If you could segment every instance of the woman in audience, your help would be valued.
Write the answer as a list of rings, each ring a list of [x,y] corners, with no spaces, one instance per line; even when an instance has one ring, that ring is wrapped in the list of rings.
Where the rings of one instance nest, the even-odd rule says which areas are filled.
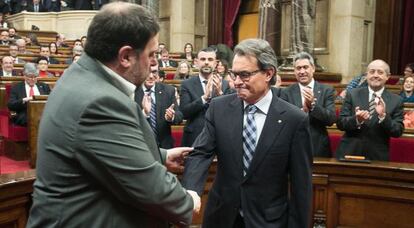
[[[53,55],[61,55],[58,50],[57,44],[54,42],[50,42],[52,43],[49,43],[50,54]]]
[[[224,79],[228,75],[229,65],[227,61],[223,59],[219,59],[217,62],[216,70],[219,75]]]
[[[400,96],[403,98],[403,102],[407,102],[414,103],[414,92],[413,94],[414,86],[414,75],[408,75],[410,76],[405,76],[404,79],[402,89],[402,93],[401,91]]]
[[[192,72],[190,64],[186,61],[184,60],[179,63],[175,74],[174,79],[180,79],[182,80],[187,79],[191,76]]]
[[[188,62],[192,63],[195,57],[196,57],[194,53],[193,52],[193,45],[190,43],[186,43],[184,47],[184,52],[181,56],[181,58],[185,58]]]
[[[86,36],[82,36],[80,39],[82,44],[82,46],[84,49],[86,44],[87,38]]]
[[[410,76],[414,76],[414,63],[409,63],[405,66],[404,73],[404,77]]]

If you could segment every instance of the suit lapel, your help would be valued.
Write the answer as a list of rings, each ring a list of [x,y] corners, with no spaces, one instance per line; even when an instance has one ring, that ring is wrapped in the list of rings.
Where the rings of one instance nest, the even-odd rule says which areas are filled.
[[[164,113],[162,109],[163,105],[162,105],[165,100],[164,92],[163,86],[157,83],[156,85],[155,83],[155,90],[156,108],[156,113],[157,117],[156,122],[157,120],[157,126],[159,121],[159,120],[163,118],[163,113]]]
[[[294,105],[300,108],[304,107],[303,106],[302,102],[302,98],[300,88],[297,82],[296,84],[292,85],[292,94]]]
[[[285,122],[283,118],[282,114],[285,110],[279,110],[277,102],[279,102],[277,96],[273,95],[273,97],[261,134],[252,160],[248,171],[245,178],[246,180],[260,164],[266,156],[267,152],[277,139],[278,136],[283,128]]]
[[[198,97],[201,97],[204,93],[204,91],[198,76],[196,77],[194,77],[193,82],[193,86],[194,84],[195,91]]]
[[[313,90],[314,98],[316,98],[317,101],[323,101],[322,94],[322,90],[319,83],[315,81]]]
[[[232,118],[227,119],[228,123],[227,126],[231,126],[231,132],[239,132],[234,134],[233,135],[232,133],[230,142],[231,142],[232,147],[233,145],[234,157],[238,159],[234,159],[232,160],[236,163],[236,167],[240,168],[239,169],[241,174],[244,172],[242,172],[243,162],[243,152],[244,154],[243,147],[242,135],[243,127],[243,103],[236,95],[235,98],[230,104],[230,108],[229,112],[227,116],[231,116]]]
[[[135,97],[134,99],[138,105],[138,106],[142,108],[142,101],[144,94],[142,87],[143,86],[138,86],[136,89],[135,93]]]

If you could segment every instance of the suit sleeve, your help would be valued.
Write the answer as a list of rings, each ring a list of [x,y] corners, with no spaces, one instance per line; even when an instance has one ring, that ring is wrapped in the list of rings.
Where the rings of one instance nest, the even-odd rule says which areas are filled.
[[[21,88],[21,86],[16,84],[17,85],[15,85],[11,87],[10,96],[8,102],[8,108],[12,111],[14,111],[19,112],[24,110],[27,108],[27,104],[25,103],[23,103],[23,97],[20,96],[19,92],[19,88]],[[23,88],[24,90],[24,87]]]
[[[204,186],[208,175],[208,170],[213,160],[215,153],[214,153],[216,141],[215,138],[215,128],[213,120],[214,106],[214,99],[206,114],[206,119],[204,127],[202,131],[193,144],[194,150],[189,156],[186,161],[182,183],[185,188],[196,191],[201,197],[204,190]]]
[[[316,104],[314,108],[309,114],[311,119],[317,120],[325,126],[331,126],[336,120],[335,106],[334,97],[334,89],[331,87],[327,87],[325,92],[324,101],[323,100],[324,105],[323,106],[321,105],[322,101],[320,102],[316,101]]]
[[[89,104],[80,115],[75,138],[76,149],[75,156],[85,171],[117,199],[125,204],[130,205],[138,210],[154,215],[174,223],[187,224],[191,223],[193,204],[192,198],[181,186],[175,175],[169,173],[163,165],[156,161],[145,140],[140,122],[137,118],[136,110],[112,97],[102,97]]]
[[[387,113],[385,118],[380,124],[387,134],[392,137],[400,137],[403,133],[404,129],[403,118],[404,120],[403,104],[402,100],[399,96],[396,101],[397,103],[396,108],[394,109],[392,113]]]
[[[344,101],[342,105],[339,117],[337,121],[337,128],[343,131],[352,131],[359,130],[357,125],[355,112],[353,111],[354,107],[351,93],[347,93]]]
[[[190,119],[197,115],[200,112],[204,110],[205,106],[202,101],[200,96],[195,99],[192,99],[191,93],[191,89],[188,83],[184,82],[181,87],[181,92],[180,109],[183,115],[184,119]]]
[[[309,227],[309,222],[312,199],[312,162],[313,164],[311,140],[309,125],[309,121],[307,117],[304,117],[298,125],[291,146],[291,153],[289,162],[290,184],[291,184],[290,189],[289,212],[289,218],[288,227]]]

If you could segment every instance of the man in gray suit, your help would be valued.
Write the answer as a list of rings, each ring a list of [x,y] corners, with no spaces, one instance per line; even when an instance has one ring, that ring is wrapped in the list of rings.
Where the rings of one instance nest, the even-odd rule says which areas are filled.
[[[326,85],[315,81],[313,76],[315,71],[315,67],[313,57],[309,54],[305,52],[300,52],[294,58],[294,72],[298,82],[281,91],[281,98],[300,108],[309,115],[310,127],[311,137],[312,135],[313,152],[315,157],[331,157],[330,143],[327,129],[326,127],[332,125],[336,120],[334,97],[335,91],[332,86]]]
[[[337,150],[336,155],[337,158],[342,158],[346,155],[354,155],[365,156],[367,159],[389,161],[389,149],[390,137],[400,137],[403,133],[404,129],[403,120],[403,102],[400,96],[391,93],[385,88],[385,84],[389,77],[390,73],[390,69],[388,64],[382,60],[374,60],[368,65],[366,79],[369,87],[356,88],[347,93],[343,104],[341,110],[337,125],[340,130],[345,131]]]
[[[227,95],[212,99],[206,114],[205,126],[193,145],[195,149],[186,160],[183,183],[186,188],[194,190],[202,195],[208,170],[213,158],[217,156],[217,174],[210,191],[203,219],[203,228],[218,228],[245,227],[250,228],[263,227],[286,228],[302,228],[309,227],[312,193],[311,171],[312,159],[312,152],[308,116],[296,107],[274,95],[271,86],[275,79],[277,64],[275,53],[267,41],[258,39],[249,39],[242,42],[235,47],[232,71],[230,75],[234,81],[237,94]]]
[[[166,151],[158,148],[150,127],[133,97],[136,86],[140,86],[148,75],[150,66],[156,64],[155,53],[157,49],[159,26],[151,14],[141,6],[123,2],[116,2],[107,5],[95,16],[88,30],[88,39],[92,41],[86,44],[85,53],[80,60],[70,66],[56,85],[49,98],[42,116],[39,132],[38,145],[37,178],[34,184],[33,202],[27,227],[168,227],[168,222],[182,226],[188,226],[191,222],[193,210],[197,211],[200,204],[199,198],[195,192],[185,190],[174,175],[166,170],[179,167],[184,155],[192,148],[177,148]],[[167,168],[161,164],[166,163]]]

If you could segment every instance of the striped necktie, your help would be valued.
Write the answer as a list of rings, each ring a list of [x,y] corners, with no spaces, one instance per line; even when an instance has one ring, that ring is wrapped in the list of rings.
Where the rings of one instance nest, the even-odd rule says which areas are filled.
[[[244,177],[246,174],[254,154],[256,145],[257,133],[256,124],[254,116],[258,108],[254,105],[248,105],[246,108],[247,114],[246,121],[243,128],[243,148],[244,152],[243,159],[243,171]]]
[[[154,99],[152,99],[151,92],[152,94],[152,90],[148,89],[146,91],[148,96],[150,96],[151,100],[151,104],[150,115],[149,122],[152,129],[155,134],[156,135],[157,135],[156,118],[156,104]]]
[[[375,111],[376,104],[375,100],[377,96],[374,92],[372,95],[372,97],[369,103],[369,112],[370,116],[369,118],[371,119],[375,113],[376,109]]]

